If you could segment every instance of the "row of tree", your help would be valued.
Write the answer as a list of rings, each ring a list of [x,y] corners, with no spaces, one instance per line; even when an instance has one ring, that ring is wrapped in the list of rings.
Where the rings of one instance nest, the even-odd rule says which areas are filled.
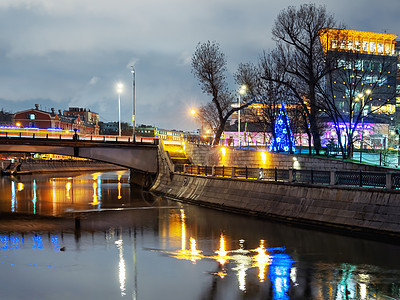
[[[198,116],[214,130],[216,138],[213,143],[218,144],[222,133],[229,118],[236,112],[245,108],[254,103],[260,103],[262,108],[257,117],[265,131],[274,135],[274,128],[282,102],[289,105],[288,113],[295,132],[308,134],[310,154],[312,143],[317,154],[321,152],[321,137],[324,126],[323,117],[333,123],[338,137],[346,135],[346,142],[339,138],[338,142],[344,156],[351,156],[354,143],[359,137],[356,129],[366,116],[382,108],[386,100],[394,97],[395,93],[388,93],[383,97],[381,92],[388,91],[380,87],[391,70],[393,64],[382,55],[374,59],[377,66],[367,66],[361,54],[347,50],[346,46],[342,47],[338,46],[338,51],[325,51],[319,37],[332,33],[327,31],[333,28],[344,29],[343,25],[337,24],[332,14],[326,11],[326,7],[313,4],[305,4],[298,7],[291,6],[279,13],[272,29],[272,35],[276,45],[274,49],[263,52],[257,64],[246,63],[240,64],[234,78],[238,85],[246,85],[247,92],[240,107],[232,107],[231,103],[236,102],[236,92],[229,90],[226,78],[227,68],[227,61],[217,42],[199,43],[192,58],[192,72],[198,80],[203,92],[211,96],[211,101],[200,108]],[[385,100],[377,104],[373,95],[378,93]],[[344,37],[337,36],[332,39],[345,43]],[[340,94],[340,101],[336,98]]]

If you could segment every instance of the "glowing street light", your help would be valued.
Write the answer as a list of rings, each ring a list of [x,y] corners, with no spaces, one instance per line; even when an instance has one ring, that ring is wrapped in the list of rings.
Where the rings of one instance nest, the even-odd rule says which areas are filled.
[[[193,118],[197,116],[197,111],[195,109],[191,109],[190,112],[190,114]],[[203,121],[201,118],[201,127],[199,135],[201,136],[203,133]]]
[[[119,117],[119,136],[121,136],[121,113],[120,100],[120,96],[122,92],[123,88],[123,87],[122,83],[118,83],[117,85],[118,101]]]
[[[132,121],[133,123],[133,138],[132,140],[134,144],[136,142],[135,137],[135,100],[136,96],[135,87],[135,71],[134,66],[131,66],[132,70],[131,69],[132,77],[132,85],[133,91],[132,89],[133,105]]]
[[[238,105],[238,144],[240,148],[240,130],[241,132],[240,127],[240,95],[241,95],[245,94],[247,87],[244,85],[243,84],[239,90]]]
[[[362,101],[362,108],[361,106],[362,112],[362,117],[361,121],[362,125],[362,133],[360,149],[360,163],[362,163],[362,152],[363,148],[364,130],[364,118],[365,114],[364,109],[365,104],[364,102],[365,96],[363,93],[359,93],[358,96]],[[365,92],[366,95],[370,95],[371,94],[371,90],[369,89],[368,88]]]

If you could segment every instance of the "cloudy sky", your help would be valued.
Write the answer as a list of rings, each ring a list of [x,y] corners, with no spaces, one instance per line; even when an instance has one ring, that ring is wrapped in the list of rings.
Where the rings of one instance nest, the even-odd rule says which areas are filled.
[[[190,130],[199,127],[188,114],[190,108],[206,103],[210,99],[202,91],[191,73],[190,60],[197,44],[209,40],[218,42],[227,58],[230,78],[240,62],[255,62],[262,51],[273,48],[274,44],[271,38],[271,29],[278,12],[290,5],[298,5],[305,2],[296,0],[201,0],[148,0],[144,1],[134,0],[0,0],[0,109],[13,112],[33,107],[35,103],[40,104],[41,109],[49,111],[51,107],[64,110],[71,106],[85,107],[100,114],[100,119],[105,122],[118,120],[118,96],[116,92],[116,84],[121,81],[125,86],[121,95],[122,121],[130,121],[132,112],[132,80],[130,66],[134,64],[136,71],[136,122],[142,124],[156,125],[163,128]],[[317,0],[312,3],[326,6],[327,10],[333,13],[338,21],[346,24],[350,29],[400,34],[400,0]]]

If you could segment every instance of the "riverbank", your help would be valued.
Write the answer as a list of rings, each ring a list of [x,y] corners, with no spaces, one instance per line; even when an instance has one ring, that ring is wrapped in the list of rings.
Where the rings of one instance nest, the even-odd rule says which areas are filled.
[[[340,186],[333,184],[319,185],[291,182],[282,182],[199,175],[176,172],[165,162],[167,158],[161,156],[163,151],[160,151],[160,170],[158,179],[152,189],[155,193],[183,201],[222,210],[264,217],[297,224],[301,224],[325,229],[345,231],[357,235],[366,235],[393,240],[400,240],[400,190],[370,188],[366,187],[352,187]],[[318,169],[319,160],[313,160],[309,158],[308,164]],[[296,162],[288,155],[286,161]],[[325,167],[327,167],[327,161],[323,160]],[[354,168],[355,163],[348,167]],[[307,163],[303,161],[303,166]]]

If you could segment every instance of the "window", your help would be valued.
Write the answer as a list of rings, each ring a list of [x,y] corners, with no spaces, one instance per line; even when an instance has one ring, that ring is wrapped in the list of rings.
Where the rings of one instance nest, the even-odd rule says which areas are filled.
[[[332,39],[331,46],[332,49],[336,49],[337,47],[337,43],[338,43],[337,39]]]
[[[364,52],[368,52],[368,42],[367,41],[363,41],[362,46],[363,53]]]
[[[354,43],[354,50],[358,52],[360,51],[361,47],[360,41],[358,40],[357,39]]]
[[[377,46],[377,51],[379,54],[383,54],[383,43],[378,43]]]
[[[347,41],[343,40],[338,41],[340,42],[340,48],[341,50],[345,50],[346,48],[346,42]]]
[[[376,43],[374,42],[370,42],[370,51],[371,53],[375,53],[376,51]]]
[[[35,120],[35,114],[30,114],[29,117],[30,120]]]
[[[347,43],[347,49],[348,51],[352,51],[353,49],[353,41],[352,40],[348,40]]]
[[[389,43],[385,43],[385,53],[386,55],[390,55],[390,51],[391,45]]]
[[[361,60],[356,60],[355,65],[355,69],[358,70],[362,70],[363,68],[363,61]]]

